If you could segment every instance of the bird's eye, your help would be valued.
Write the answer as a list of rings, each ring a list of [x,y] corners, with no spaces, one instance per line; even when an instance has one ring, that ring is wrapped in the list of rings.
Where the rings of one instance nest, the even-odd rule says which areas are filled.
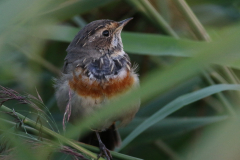
[[[108,35],[109,37],[109,31],[108,30],[104,30],[102,33],[102,35],[107,37]]]

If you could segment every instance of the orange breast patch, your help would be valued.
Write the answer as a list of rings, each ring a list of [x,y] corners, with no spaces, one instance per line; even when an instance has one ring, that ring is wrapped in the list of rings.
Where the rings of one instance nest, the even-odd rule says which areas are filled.
[[[78,76],[74,76],[73,80],[69,81],[70,88],[75,91],[80,95],[85,97],[89,96],[93,98],[98,98],[104,96],[104,95],[110,98],[119,94],[123,93],[127,91],[131,88],[134,83],[134,77],[130,74],[132,73],[127,72],[127,74],[125,78],[121,79],[120,80],[116,78],[114,79],[110,79],[109,81],[99,82],[95,81],[92,83],[90,83],[90,79],[85,79],[84,81],[81,74],[77,77]]]

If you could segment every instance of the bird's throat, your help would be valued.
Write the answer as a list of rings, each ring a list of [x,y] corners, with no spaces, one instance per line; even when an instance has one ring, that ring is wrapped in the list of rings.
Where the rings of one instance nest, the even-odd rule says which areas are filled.
[[[96,59],[92,61],[85,67],[87,70],[87,74],[90,78],[94,78],[101,81],[103,80],[107,80],[113,77],[118,75],[122,69],[126,68],[126,66],[128,62],[125,56],[120,56],[113,58],[111,57],[107,54],[106,54],[97,59]]]

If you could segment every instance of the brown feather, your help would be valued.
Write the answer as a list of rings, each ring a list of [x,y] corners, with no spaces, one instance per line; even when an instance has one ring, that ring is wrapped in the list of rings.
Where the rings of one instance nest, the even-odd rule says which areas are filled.
[[[80,95],[84,97],[89,97],[87,96],[94,98],[98,98],[104,95],[110,98],[111,97],[124,93],[129,90],[133,86],[135,81],[133,76],[128,71],[126,77],[122,79],[114,78],[110,78],[109,81],[105,81],[104,84],[104,88],[103,86],[100,82],[96,81],[95,81],[92,83],[88,82],[91,80],[87,78],[83,80],[83,78],[81,74],[77,77],[76,78],[75,74],[73,80],[69,80],[69,85],[71,89],[75,91]]]

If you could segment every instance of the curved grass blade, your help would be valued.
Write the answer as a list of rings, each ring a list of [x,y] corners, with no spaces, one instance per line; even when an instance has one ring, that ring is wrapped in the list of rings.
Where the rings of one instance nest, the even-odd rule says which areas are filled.
[[[189,104],[196,101],[216,93],[227,90],[240,90],[240,85],[220,84],[222,85],[216,85],[208,87],[205,88],[182,96],[176,99],[165,106],[146,120],[141,124],[130,134],[126,137],[122,143],[121,147],[117,150],[119,151],[129,144],[129,143],[144,131],[150,127],[166,117],[172,113]]]
[[[174,38],[160,35],[148,34],[140,33],[122,32],[122,37],[125,51],[132,54],[146,55],[159,56],[166,56],[189,57],[193,57],[201,50],[211,45],[221,46],[221,41],[217,41],[209,43],[207,42],[200,42],[188,40],[178,40]],[[43,27],[43,32],[38,35],[36,34],[37,37],[46,39],[59,41],[66,42],[71,42],[74,37],[79,30],[79,28],[71,27],[69,26],[54,25],[48,26]],[[230,66],[234,68],[240,69],[240,64],[238,60],[240,56],[237,51],[232,52],[228,52],[228,56],[234,57],[237,61],[230,63],[224,59],[220,60],[210,59],[211,63]],[[230,27],[227,33],[223,32],[222,37],[225,37],[232,34],[235,34],[238,29],[239,31],[240,26]]]
[[[203,47],[207,45],[207,43],[205,42],[197,42],[189,40],[178,40],[174,38],[166,36],[159,35],[153,34],[135,33],[127,32],[122,32],[122,37],[125,51],[130,53],[156,56],[163,55],[174,56],[187,57],[191,56],[194,51],[196,51],[197,46],[198,47]],[[39,36],[37,37],[53,40],[65,42],[71,42],[74,37],[80,29],[75,27],[66,26],[60,25],[54,25],[52,26],[45,26],[44,28],[45,34],[36,35]]]

